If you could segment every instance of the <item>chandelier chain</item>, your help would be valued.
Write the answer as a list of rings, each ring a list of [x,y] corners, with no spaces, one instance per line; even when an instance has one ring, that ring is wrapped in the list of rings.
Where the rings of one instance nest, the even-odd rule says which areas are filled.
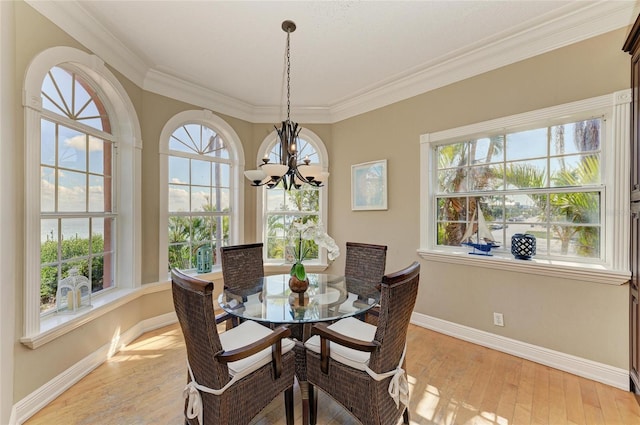
[[[287,85],[287,121],[291,120],[290,119],[290,30],[287,30]]]

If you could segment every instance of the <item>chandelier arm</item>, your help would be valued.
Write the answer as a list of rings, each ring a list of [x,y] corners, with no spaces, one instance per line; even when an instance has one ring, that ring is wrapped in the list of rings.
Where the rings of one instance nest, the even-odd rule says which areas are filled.
[[[266,185],[270,185],[272,184],[274,185],[278,183],[273,183],[273,180],[270,178],[269,180],[265,181],[256,180],[251,182],[251,186],[258,187]]]
[[[310,179],[307,178],[303,176],[300,172],[298,167],[296,165],[296,167],[293,171],[295,176],[300,180],[305,183],[309,184],[315,187],[323,187],[323,183],[319,181],[314,178]],[[307,165],[302,163],[300,164],[297,165]],[[296,187],[302,186],[300,185],[296,185]]]
[[[314,180],[309,180],[301,174],[297,166],[296,167],[294,170],[294,175],[300,180],[305,183],[310,183]]]
[[[264,184],[267,184],[268,188],[271,188],[276,186],[282,181],[285,179],[286,174],[283,175],[275,180],[272,178]]]
[[[287,113],[286,120],[282,121],[280,129],[274,125],[279,141],[280,165],[287,166],[287,171],[281,175],[270,176],[267,174],[268,179],[258,180],[251,180],[253,186],[262,186],[266,185],[269,190],[281,184],[285,190],[296,189],[300,189],[305,183],[315,187],[319,187],[323,186],[323,180],[327,177],[322,174],[304,177],[299,168],[301,165],[310,166],[308,157],[302,162],[298,164],[299,152],[297,144],[302,127],[295,122],[291,121],[290,116],[291,102],[290,104],[291,90],[291,71],[290,34],[296,30],[296,26],[294,22],[289,20],[282,21],[282,30],[287,33],[286,44],[286,55]],[[269,159],[265,156],[264,165],[269,164]],[[314,174],[319,173],[316,169]]]

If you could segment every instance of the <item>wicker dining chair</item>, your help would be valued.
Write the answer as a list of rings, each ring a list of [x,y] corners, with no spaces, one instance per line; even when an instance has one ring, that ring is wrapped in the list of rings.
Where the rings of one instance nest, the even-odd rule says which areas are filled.
[[[293,425],[293,390],[295,365],[294,342],[288,338],[290,330],[283,326],[272,330],[253,321],[247,321],[234,328],[219,334],[216,325],[216,320],[212,306],[213,283],[188,276],[173,268],[171,272],[173,300],[178,319],[184,336],[187,354],[187,386],[184,390],[185,402],[185,425],[204,425],[223,424],[246,425],[277,396],[284,393],[286,425]]]
[[[263,243],[241,244],[240,245],[226,246],[221,248],[221,266],[225,289],[241,297],[247,290],[252,288],[256,281],[264,276],[263,255]],[[238,325],[240,321],[237,317],[232,317],[227,323],[227,330]]]
[[[356,278],[367,283],[378,289],[385,271],[387,247],[386,245],[380,245],[352,242],[346,242],[345,273],[345,277],[349,277]],[[379,314],[379,307],[375,306],[359,318],[375,325]]]
[[[363,425],[383,425],[396,424],[402,415],[405,424],[409,424],[408,389],[405,370],[406,339],[411,315],[414,307],[418,289],[420,265],[416,261],[407,268],[383,277],[381,285],[380,315],[377,327],[352,317],[340,320],[332,324],[316,323],[311,330],[313,336],[306,341],[306,370],[311,394],[315,385],[324,391],[358,419]],[[317,398],[310,399],[311,418],[317,418]],[[397,390],[398,398],[394,399],[390,393],[390,381],[398,384],[392,389]]]
[[[381,281],[385,271],[387,246],[353,242],[346,242],[345,272],[345,276],[355,278],[378,285]]]

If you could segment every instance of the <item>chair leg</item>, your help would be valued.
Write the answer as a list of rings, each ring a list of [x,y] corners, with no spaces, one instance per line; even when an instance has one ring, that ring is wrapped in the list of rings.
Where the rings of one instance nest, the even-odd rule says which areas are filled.
[[[408,407],[405,407],[405,409],[403,413],[403,423],[407,425],[410,423],[409,420],[409,411]]]
[[[239,324],[238,319],[237,317],[233,316],[226,320],[225,329],[225,330],[229,330],[235,327]]]
[[[284,391],[285,406],[286,424],[289,425],[294,425],[294,413],[293,390],[293,385]]]
[[[311,383],[308,390],[309,395],[310,411],[310,425],[316,425],[317,419],[318,392]]]

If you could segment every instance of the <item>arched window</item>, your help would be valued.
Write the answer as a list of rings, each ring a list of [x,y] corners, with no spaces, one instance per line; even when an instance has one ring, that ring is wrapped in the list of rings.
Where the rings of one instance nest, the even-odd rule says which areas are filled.
[[[175,116],[166,124],[162,133],[161,172],[163,181],[161,199],[162,211],[166,213],[161,220],[161,252],[160,275],[165,276],[172,267],[189,270],[197,268],[198,249],[209,247],[212,253],[212,267],[219,267],[220,247],[241,242],[242,210],[238,174],[243,167],[241,146],[238,136],[228,124],[208,111],[186,111]]]
[[[308,221],[321,222],[327,226],[326,214],[327,184],[321,187],[303,186],[299,189],[284,190],[281,185],[270,189],[265,186],[255,189],[260,191],[258,206],[259,215],[257,223],[258,234],[261,234],[264,245],[264,262],[274,264],[283,263],[285,259],[285,248],[287,241],[287,232],[292,223],[296,221]],[[300,158],[308,158],[311,164],[320,165],[323,171],[328,171],[328,156],[322,140],[310,130],[303,128],[299,136],[297,145]],[[258,159],[261,164],[261,159],[268,155],[271,163],[280,163],[280,151],[275,130],[263,142],[258,153]],[[326,250],[319,250],[313,258],[308,258],[312,263],[326,264]]]
[[[68,322],[60,319],[45,320],[60,310],[56,304],[57,283],[75,269],[90,280],[93,295],[98,296],[116,288],[131,288],[141,284],[138,267],[140,239],[140,211],[134,207],[140,196],[140,128],[133,107],[124,89],[115,77],[97,57],[69,47],[56,47],[44,51],[34,58],[27,72],[25,83],[25,196],[26,200],[25,289],[25,343],[35,348],[47,338],[41,333]]]
[[[114,206],[114,154],[116,147],[116,139],[111,133],[111,124],[105,106],[88,80],[72,69],[62,65],[51,68],[44,80],[42,87],[41,148],[40,222],[41,240],[41,310],[43,314],[56,311],[56,291],[58,282],[68,276],[70,270],[75,269],[90,280],[92,292],[96,293],[114,286],[116,248],[114,244],[117,215]]]

